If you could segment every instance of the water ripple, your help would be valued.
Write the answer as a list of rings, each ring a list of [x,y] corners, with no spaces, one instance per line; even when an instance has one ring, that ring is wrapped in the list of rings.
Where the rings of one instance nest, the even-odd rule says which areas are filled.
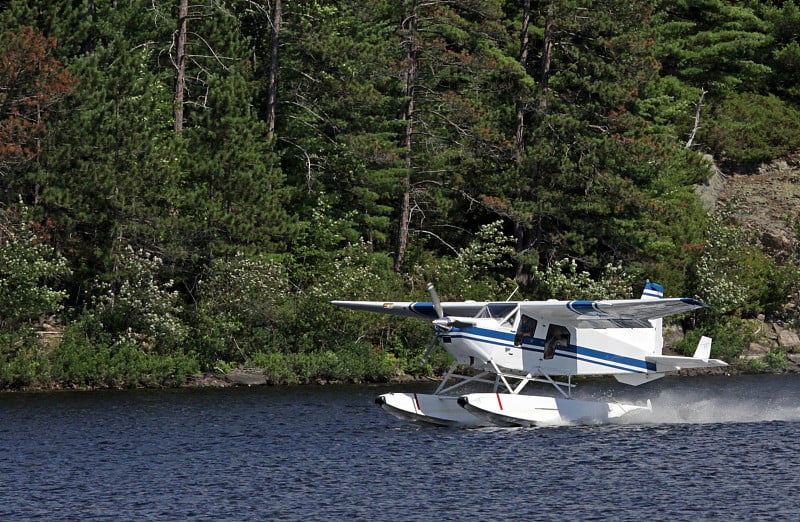
[[[582,383],[582,394],[633,400],[653,398],[654,416],[627,424],[585,427],[450,429],[423,428],[397,421],[372,404],[373,397],[387,390],[382,387],[310,387],[0,395],[0,520],[215,520],[498,520],[512,517],[529,520],[573,519],[596,520],[798,519],[795,473],[800,461],[796,447],[800,434],[800,377],[669,380],[647,389],[614,388],[605,381]]]

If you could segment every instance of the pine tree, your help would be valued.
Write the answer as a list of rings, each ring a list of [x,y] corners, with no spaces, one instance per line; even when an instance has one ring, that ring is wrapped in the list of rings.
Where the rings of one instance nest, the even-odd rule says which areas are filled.
[[[758,15],[748,3],[719,0],[683,0],[660,2],[657,8],[657,39],[656,54],[663,68],[662,75],[673,76],[709,91],[711,96],[719,98],[732,91],[742,89],[755,92],[764,85],[770,73],[768,25]]]
[[[175,211],[180,193],[181,175],[176,158],[180,156],[180,145],[172,136],[172,99],[163,73],[158,66],[161,44],[150,23],[142,20],[141,14],[151,3],[142,1],[124,7],[98,6],[90,13],[91,24],[85,27],[83,41],[73,40],[73,49],[91,49],[89,53],[73,56],[71,69],[79,82],[51,138],[50,151],[42,160],[42,174],[45,178],[42,200],[44,212],[55,221],[58,232],[55,238],[61,248],[69,252],[80,269],[76,272],[77,280],[113,269],[113,254],[128,245],[173,259],[179,249],[175,244]]]
[[[4,181],[0,198],[8,202],[21,197],[32,202],[38,196],[38,187],[30,185],[30,179],[23,174],[42,153],[42,142],[48,131],[48,120],[54,108],[75,85],[75,79],[61,64],[55,56],[56,39],[45,37],[29,26],[24,26],[0,36],[0,116],[0,177]]]
[[[362,235],[376,248],[389,248],[390,218],[397,192],[399,159],[396,120],[400,105],[398,88],[393,80],[391,66],[398,58],[390,44],[396,26],[385,15],[393,10],[392,2],[372,2],[367,10],[361,1],[284,2],[276,58],[275,3],[249,2],[251,9],[243,16],[243,28],[253,43],[257,59],[256,77],[261,79],[254,103],[267,123],[274,120],[274,146],[287,177],[287,185],[294,187],[290,205],[307,217],[323,204],[335,217],[354,223],[342,241],[355,241]]]
[[[195,37],[187,40],[187,55],[193,57],[186,65],[187,83],[182,137],[187,153],[181,164],[186,176],[183,195],[177,212],[185,226],[184,233],[193,258],[205,266],[217,257],[245,253],[282,251],[291,237],[291,219],[282,206],[285,198],[284,181],[277,155],[272,152],[265,125],[257,117],[252,104],[252,65],[248,43],[241,33],[237,17],[221,6],[190,5],[188,22]]]

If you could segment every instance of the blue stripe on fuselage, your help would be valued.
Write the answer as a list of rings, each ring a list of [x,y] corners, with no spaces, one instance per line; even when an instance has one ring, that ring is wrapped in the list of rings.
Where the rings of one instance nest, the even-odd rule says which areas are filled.
[[[639,359],[581,346],[571,344],[567,346],[557,346],[556,355],[580,361],[632,372],[656,371],[656,364],[649,363],[643,359]],[[533,338],[533,344],[513,346],[514,334],[475,327],[468,328],[455,328],[445,335],[457,338],[467,339],[477,342],[506,347],[512,346],[519,349],[535,352],[543,353],[545,340],[538,338]],[[626,365],[638,369],[634,370],[619,365]]]

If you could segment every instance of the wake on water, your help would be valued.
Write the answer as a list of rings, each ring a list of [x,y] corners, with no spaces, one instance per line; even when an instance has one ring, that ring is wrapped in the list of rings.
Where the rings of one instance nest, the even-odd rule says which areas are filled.
[[[765,398],[761,397],[744,398],[740,397],[710,397],[697,394],[691,391],[669,390],[660,392],[658,397],[652,399],[652,412],[644,415],[648,422],[659,423],[730,423],[786,421],[800,421],[800,406],[796,398],[784,397]]]
[[[792,422],[800,421],[800,376],[734,376],[710,379],[698,378],[676,378],[669,385],[655,391],[651,398],[652,410],[631,421],[638,422],[669,424],[732,423],[787,421]]]
[[[673,377],[648,388],[647,385],[635,388],[594,389],[585,399],[634,404],[644,404],[649,398],[652,406],[652,412],[639,412],[617,419],[616,424],[685,424],[770,422],[777,421],[800,422],[800,375],[788,375],[778,376],[763,375],[753,376]]]

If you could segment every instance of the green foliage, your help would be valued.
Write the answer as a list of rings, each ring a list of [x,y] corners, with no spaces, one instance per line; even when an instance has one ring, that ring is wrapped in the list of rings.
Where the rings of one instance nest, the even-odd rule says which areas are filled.
[[[0,331],[0,389],[15,388],[22,388],[37,385],[46,384],[42,371],[47,367],[47,361],[35,336],[30,330],[19,333]]]
[[[50,357],[50,377],[61,386],[84,388],[121,388],[177,386],[185,383],[189,377],[200,374],[200,366],[196,355],[191,352],[173,351],[167,354],[160,354],[144,351],[140,345],[123,342],[117,342],[111,345],[87,336],[85,326],[78,324],[66,330],[62,343],[54,349]]]
[[[124,246],[116,257],[116,270],[109,281],[96,280],[94,284],[95,295],[92,309],[87,312],[87,319],[98,323],[103,332],[111,335],[115,342],[137,346],[144,349],[164,352],[181,345],[188,333],[180,317],[182,309],[177,291],[171,290],[172,281],[160,282],[159,275],[163,262],[160,258],[142,251],[135,251],[131,246]]]
[[[66,291],[53,288],[54,283],[70,274],[66,259],[45,242],[46,231],[32,223],[29,209],[21,204],[17,209],[11,208],[4,210],[0,209],[0,328],[13,330],[19,328],[22,323],[39,318],[44,315],[58,312],[66,295]]]
[[[772,312],[780,305],[795,285],[797,272],[789,267],[779,265],[760,250],[751,236],[741,227],[725,220],[730,209],[724,209],[721,213],[712,216],[706,235],[704,247],[696,266],[697,294],[712,307],[713,313],[719,316],[730,314],[742,317],[753,317],[759,313]]]
[[[311,353],[256,353],[248,361],[248,365],[265,371],[268,382],[272,384],[302,384],[314,382],[365,382],[384,381],[396,372],[397,361],[391,354],[379,352],[362,343],[355,343],[346,348],[339,347],[336,351],[328,350]]]
[[[753,359],[749,360],[742,365],[745,372],[760,373],[768,371],[773,372],[779,372],[789,367],[789,362],[786,356],[787,354],[785,348],[774,348],[769,351],[761,358]]]
[[[730,166],[753,166],[779,157],[800,147],[800,127],[796,124],[800,119],[800,111],[774,95],[764,95],[749,93],[730,95],[724,99],[715,107],[711,122],[701,130],[700,137],[724,163]]]
[[[689,331],[683,340],[679,341],[676,346],[679,352],[690,357],[694,352],[701,336],[703,335],[713,338],[711,358],[719,358],[731,363],[738,361],[739,355],[748,349],[751,342],[755,341],[756,329],[752,322],[731,316],[725,316],[710,322],[708,326]]]

